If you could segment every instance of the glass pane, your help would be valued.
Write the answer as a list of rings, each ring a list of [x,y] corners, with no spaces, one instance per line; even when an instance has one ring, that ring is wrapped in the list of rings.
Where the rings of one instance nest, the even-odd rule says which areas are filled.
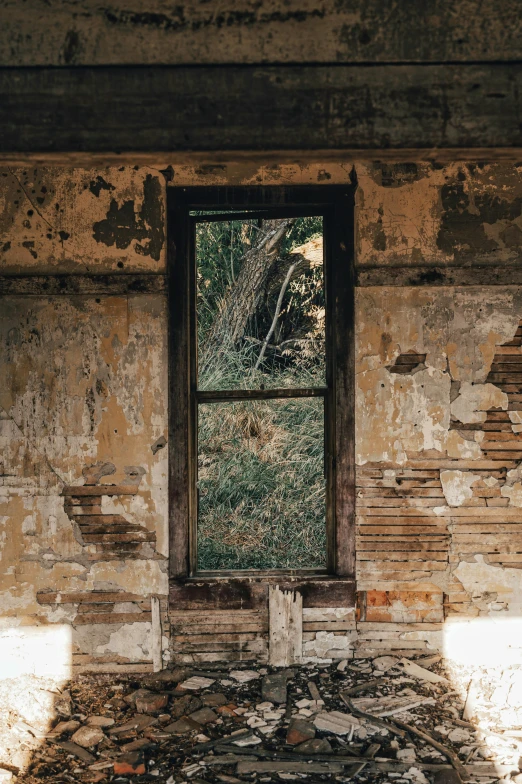
[[[198,520],[198,570],[296,568],[326,568],[325,482],[324,473],[324,403],[322,398],[298,399],[202,404],[198,407],[198,487],[199,497]]]
[[[235,220],[196,224],[198,368],[198,387],[202,390],[249,389],[284,387],[323,386],[325,382],[325,309],[322,224],[321,216],[274,220]]]

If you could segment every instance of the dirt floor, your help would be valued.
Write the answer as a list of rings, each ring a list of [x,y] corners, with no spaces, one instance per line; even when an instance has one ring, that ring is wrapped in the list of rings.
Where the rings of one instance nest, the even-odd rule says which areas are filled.
[[[174,669],[154,675],[120,678],[104,675],[83,676],[64,686],[42,678],[29,677],[0,681],[0,782],[157,782],[161,784],[237,782],[325,781],[388,782],[392,784],[451,784],[463,780],[485,783],[501,779],[522,784],[519,762],[522,751],[522,666],[465,669],[441,660],[440,655],[408,660],[382,655],[374,660],[353,660],[325,666],[305,666],[287,670],[241,665],[231,670]]]

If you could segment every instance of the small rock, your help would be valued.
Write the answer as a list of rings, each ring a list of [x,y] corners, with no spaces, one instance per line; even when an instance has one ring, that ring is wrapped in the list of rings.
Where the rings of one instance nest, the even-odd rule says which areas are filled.
[[[202,699],[203,705],[210,707],[216,707],[227,704],[228,701],[225,695],[221,693],[209,693],[211,694],[202,695]]]
[[[295,748],[295,752],[306,754],[327,754],[332,753],[332,749],[331,745],[327,739],[314,738],[305,741]]]
[[[101,728],[105,728],[113,726],[115,724],[115,720],[112,718],[104,716],[92,715],[86,721],[87,726],[96,726]]]
[[[142,755],[138,751],[134,751],[121,755],[114,763],[114,773],[117,775],[141,775],[145,773],[145,766]]]
[[[345,670],[348,664],[348,660],[346,659],[342,659],[337,666],[337,670],[342,672],[343,671]]]
[[[248,682],[260,678],[260,674],[256,671],[250,670],[236,670],[230,672],[230,677],[239,682],[242,683]]]
[[[261,711],[266,711],[270,710],[274,707],[273,703],[265,701],[256,705],[256,710]]]
[[[286,743],[290,745],[295,745],[300,744],[308,740],[315,738],[315,728],[311,723],[301,719],[293,718],[290,722],[288,729],[286,740]]]
[[[235,745],[240,747],[257,745],[262,742],[260,738],[252,734],[253,735],[244,736],[236,740],[230,741]]]
[[[204,707],[191,714],[189,718],[201,725],[217,722],[218,717],[215,712],[208,707]]]
[[[386,672],[390,669],[394,667],[399,664],[399,659],[395,657],[391,656],[381,656],[373,659],[373,664],[374,668],[382,672]]]
[[[470,741],[472,737],[469,731],[463,728],[455,728],[447,735],[448,739],[454,743],[466,743]]]
[[[175,700],[172,705],[170,711],[172,717],[176,719],[185,715],[189,715],[203,706],[202,699],[192,695],[186,695]]]
[[[13,779],[13,773],[3,768],[0,768],[0,781],[2,784],[5,782],[11,782]]]
[[[200,731],[203,726],[189,717],[183,717],[172,724],[165,727],[164,731],[167,733],[177,735],[182,735],[195,730]]]
[[[150,690],[146,689],[139,689],[129,694],[123,698],[127,704],[131,705],[135,705],[137,699],[153,694]]]
[[[168,694],[150,693],[141,696],[139,696],[135,701],[136,710],[141,713],[155,713],[165,708],[168,702]]]
[[[69,734],[76,731],[80,726],[80,722],[76,720],[71,720],[66,722],[60,722],[53,728],[49,734],[49,736],[54,737],[58,737],[64,734]]]
[[[262,680],[262,696],[264,700],[273,702],[274,703],[286,703],[287,699],[287,683],[288,677],[286,673],[280,672],[282,673],[275,673],[264,676]]]
[[[179,684],[179,688],[186,690],[199,690],[207,688],[211,686],[215,681],[215,680],[207,678],[200,676],[194,676]]]
[[[107,737],[99,727],[82,726],[71,736],[71,741],[84,748],[89,748],[95,746]]]
[[[396,753],[396,759],[407,763],[414,762],[417,760],[415,749],[410,747],[406,747],[406,748],[398,750]]]
[[[216,712],[222,716],[233,717],[237,717],[236,706],[232,704],[229,705],[219,706]]]
[[[145,738],[141,738],[130,742],[120,747],[121,751],[125,753],[136,751],[143,749],[152,747],[153,743],[149,739]]]

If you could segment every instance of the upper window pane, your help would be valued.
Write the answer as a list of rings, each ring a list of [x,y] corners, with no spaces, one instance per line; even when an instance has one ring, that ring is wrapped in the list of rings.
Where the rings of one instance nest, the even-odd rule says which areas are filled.
[[[202,390],[249,389],[325,386],[325,310],[322,217],[233,220],[196,223],[198,388]]]

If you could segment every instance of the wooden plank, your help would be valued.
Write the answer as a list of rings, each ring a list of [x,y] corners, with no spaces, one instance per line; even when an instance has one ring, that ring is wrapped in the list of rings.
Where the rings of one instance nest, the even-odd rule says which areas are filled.
[[[10,295],[15,296],[129,296],[143,294],[159,294],[164,292],[166,288],[166,277],[160,273],[149,273],[135,274],[121,273],[100,275],[91,274],[45,275],[18,275],[0,276],[0,296]]]
[[[121,495],[137,495],[139,488],[137,485],[114,485],[103,484],[99,485],[66,486],[62,489],[61,496],[73,496],[79,498],[85,496],[95,496],[99,497],[104,495],[108,496]]]
[[[359,551],[357,554],[357,559],[359,562],[364,561],[369,561],[376,562],[380,560],[385,561],[424,561],[427,555],[421,551],[416,551],[412,549],[401,551]],[[447,561],[447,554],[445,551],[437,552],[429,551],[429,560]]]
[[[108,613],[80,614],[75,617],[73,623],[74,626],[80,625],[101,624],[129,624],[139,622],[151,622],[151,612],[144,612],[142,613]]]
[[[331,63],[388,62],[458,62],[520,59],[521,25],[517,0],[505,0],[500,4],[487,0],[480,5],[480,18],[475,4],[466,0],[437,0],[428,7],[401,1],[355,0],[347,5],[328,0],[321,4],[291,0],[277,0],[269,5],[254,6],[246,0],[195,2],[172,6],[158,0],[129,4],[120,0],[107,4],[76,0],[73,8],[63,1],[44,8],[34,0],[25,4],[2,2],[2,25],[0,39],[0,64],[7,66],[105,65],[158,64],[178,65],[317,62]]]
[[[86,602],[87,603],[105,603],[128,602],[140,601],[144,599],[143,595],[122,591],[96,591],[74,592],[44,591],[38,591],[36,597],[39,604],[73,604]]]
[[[266,609],[268,604],[268,585],[277,583],[282,590],[294,590],[298,588],[303,598],[303,606],[308,607],[344,607],[355,606],[355,583],[353,579],[331,577],[303,579],[299,578],[292,579],[287,576],[267,577],[256,578],[216,579],[211,578],[172,582],[170,586],[170,606],[179,610],[204,610],[209,613],[214,610]]]
[[[338,150],[464,148],[506,148],[522,146],[522,132],[519,126],[521,63],[492,63],[477,65],[289,66],[166,67],[32,68],[7,68],[0,71],[0,133],[3,153],[12,154],[81,151],[93,153],[204,151],[330,149]]]
[[[328,570],[340,576],[354,577],[355,573],[355,334],[354,274],[355,264],[354,188],[347,188],[336,197],[332,213],[328,212],[324,217],[326,294],[329,304],[326,317],[326,339],[329,346],[326,371],[330,392],[325,401],[325,413],[326,429],[325,437],[326,451],[328,555]]]
[[[187,577],[190,573],[189,531],[192,497],[190,490],[192,475],[190,467],[190,435],[189,430],[190,408],[189,381],[189,306],[190,236],[188,212],[180,207],[177,191],[167,190],[167,260],[169,311],[168,345],[169,363],[168,387],[169,391],[169,534],[169,573],[171,578]]]
[[[153,596],[151,599],[151,655],[154,672],[160,672],[163,668],[162,645],[162,629],[160,603],[158,597]]]
[[[302,655],[302,595],[297,591],[281,591],[279,585],[269,586],[269,663],[273,666],[284,667],[301,663]]]

